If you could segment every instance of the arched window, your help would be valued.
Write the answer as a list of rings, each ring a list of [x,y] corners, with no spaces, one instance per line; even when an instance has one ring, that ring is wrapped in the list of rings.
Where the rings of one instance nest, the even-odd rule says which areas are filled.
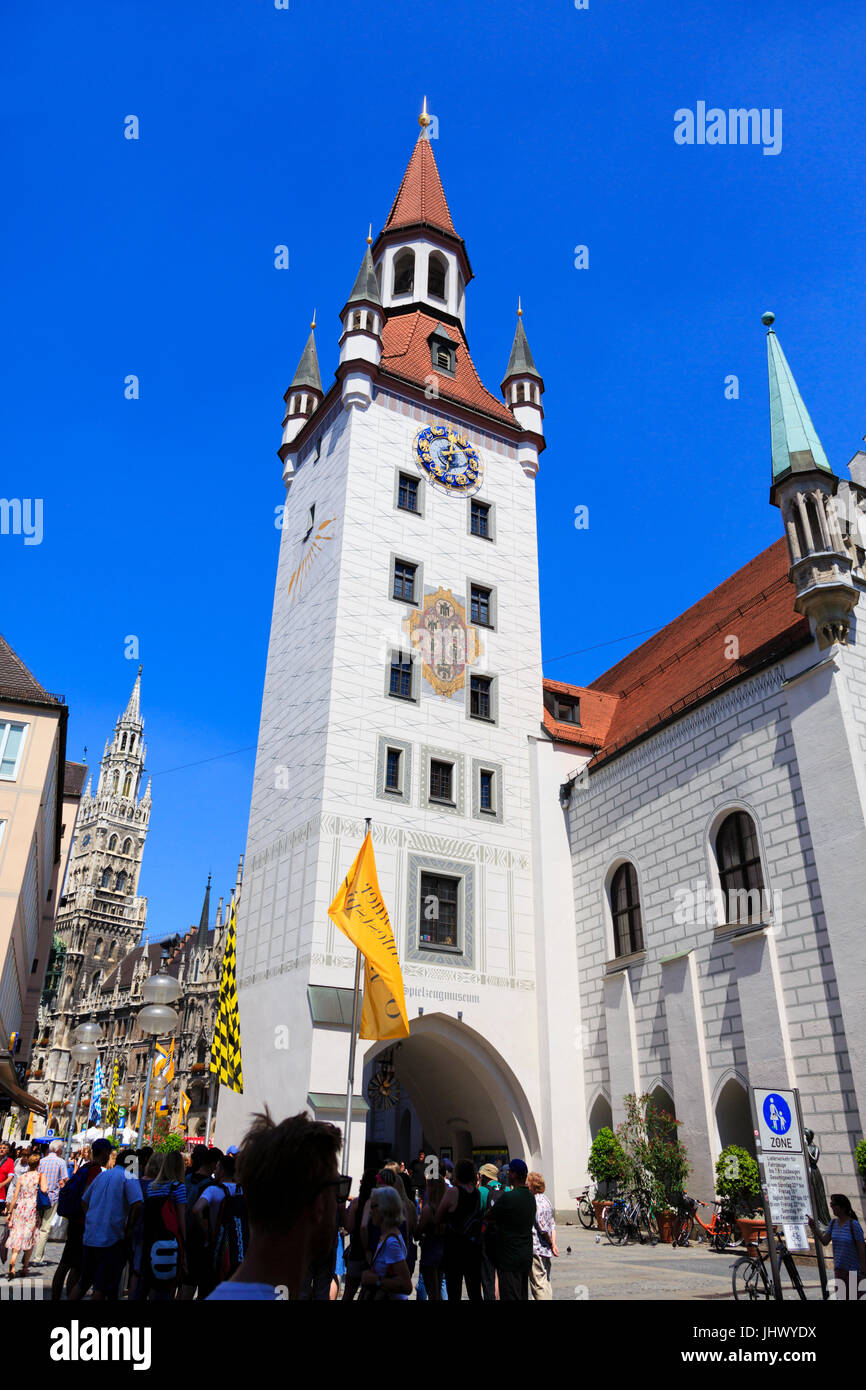
[[[447,263],[444,257],[434,252],[430,257],[428,264],[428,280],[427,291],[429,296],[444,301],[446,297],[447,271]]]
[[[193,977],[193,981],[194,983],[198,981],[199,977],[200,962],[198,958],[196,958],[194,966]]]
[[[616,870],[610,886],[610,903],[614,929],[615,956],[619,957],[643,950],[644,947],[637,875],[632,863],[625,863]]]
[[[109,947],[108,955],[108,959],[110,960],[114,959],[116,954],[117,948],[117,940],[112,940]]]
[[[110,887],[111,877],[111,870],[108,868],[104,868],[99,885],[103,888],[107,888]]]
[[[411,249],[403,249],[395,259],[394,264],[393,295],[400,295],[412,293],[414,286],[414,277],[415,255]]]
[[[120,751],[124,751],[126,748],[127,739],[127,735],[128,734],[124,733],[121,740]]]
[[[132,784],[132,773],[127,773],[124,781],[123,792],[123,796],[126,797],[130,796]]]
[[[95,944],[94,951],[94,957],[97,958],[100,956],[102,950],[103,942],[103,938],[98,938]]]
[[[119,771],[115,771],[113,775],[112,788],[112,794],[115,795],[117,794],[119,782]]]
[[[790,506],[789,513],[789,518],[793,525],[800,558],[805,557],[809,552],[810,547],[807,542],[801,516],[798,506],[795,503]]]
[[[95,991],[99,988],[102,971],[96,971],[92,977],[91,984],[91,990]]]
[[[825,545],[817,505],[813,498],[809,497],[805,502],[805,510],[812,538],[812,545],[810,549],[820,551],[825,549]]]
[[[111,851],[115,850],[117,843],[117,837],[114,833],[110,838],[108,844],[108,850]]]
[[[196,1056],[196,1060],[198,1064],[203,1064],[206,1059],[206,1042],[204,1038],[200,1038],[197,1045]]]
[[[132,853],[132,845],[133,843],[131,838],[127,837],[124,842],[122,850],[123,854],[128,855]]]
[[[721,824],[716,835],[716,855],[725,911],[725,921],[729,923],[744,923],[762,921],[764,902],[764,882],[756,829],[752,818],[742,810],[728,815]]]
[[[115,891],[118,892],[124,892],[126,881],[126,872],[120,872],[117,876]]]

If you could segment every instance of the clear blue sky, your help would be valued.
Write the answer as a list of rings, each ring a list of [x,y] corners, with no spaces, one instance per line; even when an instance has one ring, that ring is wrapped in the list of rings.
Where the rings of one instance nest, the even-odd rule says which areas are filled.
[[[138,0],[67,7],[8,1],[0,24],[7,215],[2,248],[7,284],[2,376],[5,431],[1,495],[44,498],[43,544],[2,536],[2,632],[47,688],[65,694],[70,707],[69,756],[98,753],[135,677],[123,639],[139,636],[154,808],[142,877],[152,937],[196,922],[208,870],[218,893],[229,890],[245,837],[278,544],[281,402],[317,306],[323,380],[332,380],[342,306],[360,262],[368,222],[381,227],[411,152],[423,94],[440,122],[435,152],[453,215],[477,275],[467,294],[467,329],[475,363],[494,391],[505,369],[520,292],[530,344],[545,379],[547,444],[538,485],[545,674],[585,683],[637,643],[617,639],[661,625],[780,535],[778,512],[769,507],[769,428],[762,310],[776,311],[778,332],[832,464],[840,472],[865,433],[864,10],[860,0],[728,0],[724,2],[611,0],[505,3],[370,4],[211,0],[206,6]],[[783,150],[674,144],[674,111],[697,104],[783,109]],[[140,376],[140,400],[123,399],[126,374]],[[575,505],[590,506],[590,530],[574,530]],[[275,270],[273,247],[289,245],[290,270]],[[126,115],[140,117],[140,140],[122,138]],[[589,270],[573,268],[575,245],[589,246]],[[739,400],[724,399],[726,375],[739,376]]]

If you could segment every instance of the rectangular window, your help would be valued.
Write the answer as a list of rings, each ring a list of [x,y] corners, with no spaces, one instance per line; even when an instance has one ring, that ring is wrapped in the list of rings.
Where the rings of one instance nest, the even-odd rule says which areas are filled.
[[[494,798],[494,772],[487,770],[481,770],[480,775],[479,806],[481,810],[488,811],[495,811]]]
[[[490,532],[489,521],[490,505],[473,499],[471,502],[470,523],[471,534],[484,538],[489,538]]]
[[[580,706],[578,699],[567,699],[557,695],[554,700],[554,717],[561,722],[580,724],[579,714]]]
[[[400,772],[401,750],[388,747],[387,753],[385,786],[387,791],[400,792]]]
[[[0,778],[13,781],[17,774],[24,733],[26,725],[7,722],[0,722]]]
[[[396,560],[394,564],[394,575],[392,597],[398,600],[409,602],[415,602],[415,579],[417,566],[407,562]]]
[[[399,477],[398,490],[398,507],[411,512],[418,513],[420,509],[418,496],[419,480],[408,475],[401,473]]]
[[[491,711],[491,696],[492,678],[477,676],[472,676],[470,688],[470,715],[476,718],[490,720],[492,716]]]
[[[482,586],[472,584],[471,589],[471,622],[485,626],[491,626],[491,590]]]
[[[452,787],[453,783],[453,764],[431,759],[430,770],[430,786],[429,799],[443,801],[453,805]]]
[[[391,660],[389,693],[393,696],[410,699],[412,698],[412,664],[410,655],[402,652],[395,652]]]
[[[427,873],[421,873],[421,895],[419,930],[420,943],[424,945],[435,945],[456,948],[458,944],[458,897],[460,880]]]

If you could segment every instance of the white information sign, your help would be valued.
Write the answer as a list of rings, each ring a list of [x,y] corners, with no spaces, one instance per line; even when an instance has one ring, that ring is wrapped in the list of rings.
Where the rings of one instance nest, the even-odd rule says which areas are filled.
[[[773,1224],[783,1228],[787,1249],[792,1252],[805,1252],[809,1250],[806,1216],[812,1214],[811,1200],[803,1139],[800,1130],[795,1094],[789,1090],[770,1090],[754,1088],[754,1098],[758,1124],[758,1141]]]

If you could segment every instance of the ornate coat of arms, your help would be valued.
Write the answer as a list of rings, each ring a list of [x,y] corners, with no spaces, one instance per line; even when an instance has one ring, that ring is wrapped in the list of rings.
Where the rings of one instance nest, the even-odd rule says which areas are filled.
[[[478,631],[467,623],[465,608],[448,589],[439,588],[436,592],[425,595],[420,610],[415,611],[405,623],[414,649],[421,651],[424,677],[438,695],[449,697],[465,686],[465,669],[477,661],[479,653]]]

